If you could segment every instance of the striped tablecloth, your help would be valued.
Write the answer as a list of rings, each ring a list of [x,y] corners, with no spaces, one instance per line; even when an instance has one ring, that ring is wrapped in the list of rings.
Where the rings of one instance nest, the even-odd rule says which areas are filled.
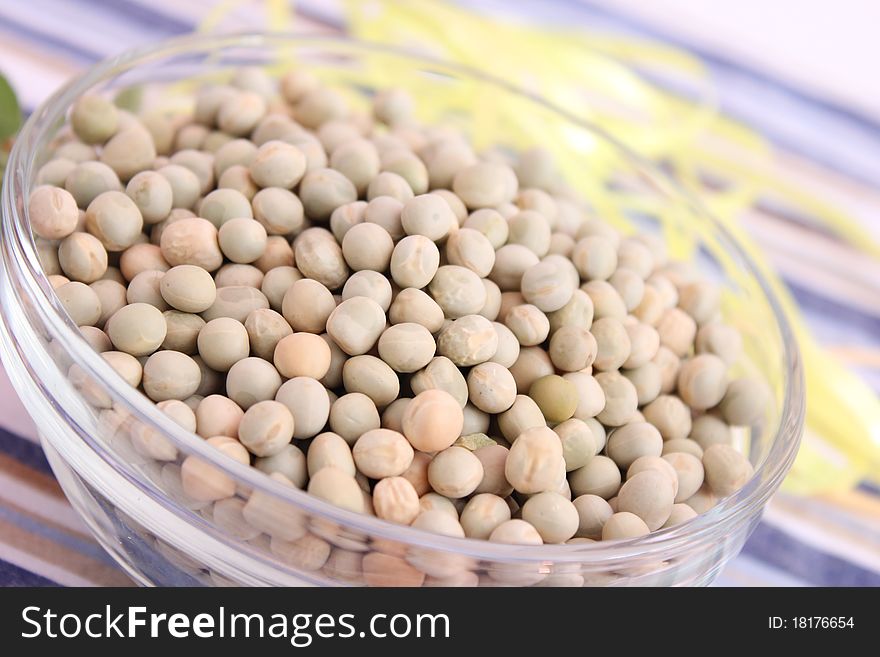
[[[65,80],[104,57],[132,46],[192,31],[217,4],[209,0],[30,0],[26,2],[0,0],[0,69],[12,80],[26,110],[31,110]],[[37,442],[34,427],[0,369],[0,585],[127,585],[129,580],[94,541],[63,496]],[[880,586],[880,490],[864,484],[848,493],[812,497],[777,495],[744,550],[722,573],[716,584],[735,586],[784,586],[837,585]],[[780,162],[790,174],[835,194],[866,218],[874,217],[873,230],[880,230],[880,127],[812,100],[728,61],[709,61],[720,82],[726,106],[748,119],[781,149]],[[816,231],[757,209],[747,220],[754,236],[791,287],[816,336],[880,391],[880,265]],[[516,3],[517,11],[539,12],[570,23],[577,21],[653,36],[649,26],[635,25],[597,6],[565,0]],[[297,28],[337,32],[339,23],[334,2],[314,0],[298,3]],[[265,26],[262,2],[238,2],[220,26],[238,30]],[[811,128],[809,136],[791,129],[800,122],[772,120],[773,110],[788,118],[799,114]],[[477,2],[487,11],[509,10],[509,3]],[[858,157],[845,156],[858,148]]]

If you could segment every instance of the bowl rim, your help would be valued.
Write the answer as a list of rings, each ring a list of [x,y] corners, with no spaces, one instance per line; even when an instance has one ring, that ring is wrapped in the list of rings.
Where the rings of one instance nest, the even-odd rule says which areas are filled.
[[[146,422],[163,433],[186,454],[196,455],[254,490],[263,490],[314,516],[342,524],[355,532],[436,550],[446,550],[492,561],[614,562],[632,558],[667,556],[670,551],[691,548],[699,541],[717,542],[719,525],[738,526],[756,513],[781,483],[797,453],[805,412],[803,369],[794,335],[781,305],[761,271],[744,250],[737,238],[679,183],[603,129],[525,89],[477,69],[401,48],[347,37],[283,32],[247,32],[216,35],[186,35],[131,49],[101,61],[63,85],[33,112],[23,127],[8,160],[2,195],[4,249],[11,247],[17,256],[14,263],[16,280],[23,277],[40,318],[46,323],[52,336],[89,375],[107,384],[111,394],[142,422]],[[126,385],[111,385],[122,380],[104,359],[89,346],[61,305],[39,263],[25,203],[30,190],[35,158],[24,148],[62,122],[72,101],[94,86],[145,63],[187,53],[197,54],[224,48],[262,48],[285,46],[333,47],[396,57],[415,65],[433,67],[518,96],[599,137],[663,188],[663,193],[709,223],[713,231],[734,254],[758,286],[773,315],[782,345],[783,373],[782,409],[769,450],[747,485],[690,521],[637,538],[608,542],[531,546],[501,544],[475,539],[443,536],[336,507],[299,489],[288,487],[250,466],[233,461],[159,411],[145,395]],[[98,456],[154,500],[194,524],[217,533],[217,528],[167,495],[100,442],[82,431],[78,432]]]

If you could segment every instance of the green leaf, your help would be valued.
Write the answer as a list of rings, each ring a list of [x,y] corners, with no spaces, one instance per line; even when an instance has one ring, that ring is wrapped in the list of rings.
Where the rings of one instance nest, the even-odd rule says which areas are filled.
[[[18,130],[22,121],[21,111],[15,93],[4,76],[0,75],[0,139],[5,139],[15,134]]]

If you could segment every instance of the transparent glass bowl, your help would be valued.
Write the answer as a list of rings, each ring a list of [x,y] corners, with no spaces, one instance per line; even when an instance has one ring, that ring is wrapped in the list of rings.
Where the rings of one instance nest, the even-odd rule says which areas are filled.
[[[8,372],[38,428],[51,465],[70,500],[107,551],[140,583],[160,585],[369,585],[381,553],[402,558],[426,575],[425,584],[517,585],[707,585],[741,547],[794,460],[802,428],[804,399],[801,364],[790,328],[764,280],[732,236],[662,174],[600,130],[513,87],[475,71],[378,46],[335,38],[277,34],[184,38],[133,51],[101,63],[61,89],[29,118],[10,157],[2,197],[2,354]],[[743,489],[692,521],[638,539],[607,543],[523,547],[444,537],[341,510],[229,459],[167,418],[147,399],[124,383],[98,354],[93,352],[64,312],[40,266],[26,214],[26,198],[73,101],[86,92],[110,93],[138,85],[146,103],[174,103],[177,93],[193,89],[193,80],[223,80],[241,65],[263,65],[277,73],[293,64],[308,68],[330,83],[344,88],[364,108],[376,87],[393,85],[410,89],[419,104],[420,119],[451,124],[469,134],[479,147],[545,145],[556,155],[569,184],[593,201],[596,214],[626,229],[661,233],[704,274],[723,287],[723,316],[743,333],[746,355],[736,370],[766,379],[773,393],[761,423],[738,436],[755,469],[755,476]],[[179,465],[188,454],[202,459],[235,480],[238,492],[215,513],[215,504],[188,500],[180,486]],[[174,444],[179,455],[175,461],[157,462],[132,449],[131,435],[158,432]]]

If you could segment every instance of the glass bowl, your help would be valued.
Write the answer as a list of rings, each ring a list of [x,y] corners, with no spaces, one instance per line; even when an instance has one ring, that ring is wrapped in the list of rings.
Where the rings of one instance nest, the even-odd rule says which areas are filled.
[[[384,583],[439,585],[705,585],[741,547],[794,460],[803,424],[804,398],[801,364],[790,327],[762,276],[731,235],[659,171],[599,129],[523,91],[474,70],[375,45],[338,38],[276,34],[187,37],[136,50],[102,62],[58,91],[27,120],[9,160],[2,196],[2,357],[12,380],[37,426],[48,458],[66,494],[104,548],[138,583],[158,585],[358,585]],[[223,80],[241,65],[259,65],[276,74],[292,65],[308,68],[324,80],[346,89],[352,102],[365,108],[375,88],[392,85],[408,89],[416,97],[420,120],[451,124],[469,134],[479,148],[545,146],[556,156],[568,185],[586,195],[594,213],[626,230],[654,231],[667,239],[673,255],[688,258],[699,271],[721,285],[723,318],[742,332],[746,352],[736,371],[764,378],[773,392],[761,422],[737,437],[755,468],[754,477],[739,491],[689,522],[634,540],[528,547],[445,537],[342,510],[229,459],[158,411],[148,399],[127,385],[89,346],[63,311],[41,267],[26,213],[26,201],[73,101],[86,92],[113,93],[136,88],[146,107],[163,110],[199,81]],[[202,460],[236,482],[236,495],[219,503],[203,503],[186,498],[180,483],[180,462],[189,455]],[[176,449],[177,459],[157,462],[133,448],[131,436],[163,435]],[[388,564],[410,564],[392,569],[388,579],[376,579]]]

